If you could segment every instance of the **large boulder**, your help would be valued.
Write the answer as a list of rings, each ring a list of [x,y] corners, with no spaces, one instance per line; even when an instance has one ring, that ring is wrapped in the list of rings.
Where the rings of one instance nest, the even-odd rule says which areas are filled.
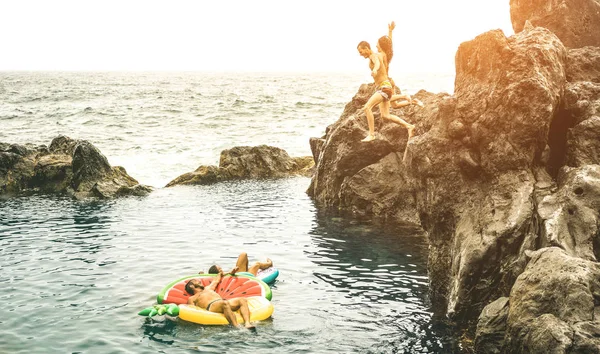
[[[507,319],[506,348],[509,353],[600,353],[600,284],[600,264],[570,256],[559,247],[541,248],[531,254],[532,258],[526,269],[518,278],[511,292],[509,309]]]
[[[201,185],[210,184],[223,181],[241,179],[272,178],[277,178],[297,175],[310,176],[314,164],[312,156],[291,158],[285,150],[275,147],[264,145],[254,147],[242,146],[222,151],[221,153],[219,166],[200,166],[195,171],[181,175],[167,184],[166,187],[170,187],[178,185]]]
[[[431,244],[429,266],[434,304],[461,323],[476,318],[485,304],[508,293],[514,281],[525,265],[524,251],[535,247],[536,225],[534,214],[536,200],[552,186],[550,179],[538,166],[542,165],[550,125],[557,113],[565,81],[566,50],[555,35],[546,29],[530,27],[507,39],[500,30],[487,32],[460,46],[456,55],[455,97],[446,101],[437,125],[410,143],[411,173],[420,186],[416,189],[422,226],[428,231]]]
[[[553,32],[558,36],[565,46],[572,48],[577,48],[587,46],[600,46],[600,0],[510,0],[510,12],[512,24],[515,33],[522,31],[527,21],[529,21],[535,26],[545,27]]]
[[[569,81],[566,86],[559,118],[556,123],[558,154],[555,163],[558,167],[564,164],[571,167],[579,167],[589,164],[600,164],[600,47],[587,47],[569,51],[567,70],[567,77]]]
[[[375,122],[377,140],[365,143],[360,140],[366,136],[367,124],[366,116],[362,108],[374,91],[375,86],[365,84],[360,87],[357,93],[347,105],[339,120],[327,128],[324,137],[311,139],[311,147],[317,162],[315,173],[307,192],[320,206],[344,209],[359,215],[374,215],[383,219],[400,220],[406,222],[419,223],[414,194],[414,184],[408,179],[404,169],[403,153],[406,145],[407,135],[406,129],[399,125],[376,118]],[[446,98],[447,94],[435,95],[421,90],[416,96],[425,103],[425,108],[410,106],[396,110],[392,109],[392,113],[402,117],[416,125],[416,133],[422,132],[430,128],[438,113],[438,103]],[[375,110],[376,117],[379,111]]]
[[[538,243],[540,247],[553,246],[559,247],[571,256],[593,261],[600,261],[600,165],[589,165],[579,168],[566,168],[561,172],[558,182],[559,189],[555,193],[545,196],[538,206],[538,218],[542,223],[540,230],[540,237]]]
[[[129,195],[146,195],[153,189],[149,186],[141,185],[133,178],[127,174],[124,168],[110,165],[105,157],[97,148],[87,141],[83,140],[75,140],[65,136],[59,136],[52,141],[49,147],[41,146],[28,146],[0,144],[0,194],[15,194],[25,191],[38,191],[46,193],[65,193],[73,196],[78,199],[92,197],[105,199]]]

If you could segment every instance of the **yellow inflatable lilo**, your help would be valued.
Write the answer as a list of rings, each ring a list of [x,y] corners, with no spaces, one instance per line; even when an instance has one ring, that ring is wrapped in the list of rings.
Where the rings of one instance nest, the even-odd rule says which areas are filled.
[[[183,320],[205,325],[227,325],[228,321],[222,313],[211,312],[196,306],[183,304],[179,306],[179,318]],[[253,296],[247,298],[249,310],[250,310],[250,321],[258,321],[268,319],[272,315],[274,308],[270,301],[262,296]],[[238,322],[242,323],[243,321],[239,311],[236,311],[235,314],[237,318]]]

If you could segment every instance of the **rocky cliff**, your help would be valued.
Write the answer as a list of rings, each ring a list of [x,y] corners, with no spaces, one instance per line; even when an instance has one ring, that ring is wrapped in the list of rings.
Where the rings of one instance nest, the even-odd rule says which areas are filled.
[[[490,31],[460,45],[456,54],[456,75],[454,95],[420,92],[415,95],[426,104],[421,110],[415,106],[394,112],[417,126],[416,135],[408,144],[408,158],[403,164],[402,153],[406,144],[406,132],[400,126],[384,122],[376,128],[380,139],[366,143],[359,142],[366,133],[366,117],[361,109],[373,88],[363,84],[337,122],[327,128],[325,137],[310,140],[317,165],[308,193],[320,207],[343,209],[388,219],[415,222],[427,231],[430,247],[428,264],[433,306],[438,315],[450,317],[460,327],[473,330],[478,323],[477,349],[481,352],[538,352],[537,348],[552,348],[561,352],[600,344],[600,335],[589,327],[600,326],[600,293],[595,285],[598,280],[597,263],[600,252],[599,212],[600,112],[599,47],[568,49],[554,32],[526,21],[517,33],[508,38],[499,30]],[[563,346],[534,346],[540,332],[565,330]],[[589,289],[585,300],[571,303],[581,293],[570,287],[549,286],[572,276],[582,280],[576,281]],[[542,264],[556,267],[544,274],[550,281],[533,286],[526,274],[538,274]],[[523,306],[522,298],[543,303],[558,302],[532,310],[530,302]],[[582,305],[589,316],[564,315]],[[567,267],[565,259],[576,259],[582,267]]]

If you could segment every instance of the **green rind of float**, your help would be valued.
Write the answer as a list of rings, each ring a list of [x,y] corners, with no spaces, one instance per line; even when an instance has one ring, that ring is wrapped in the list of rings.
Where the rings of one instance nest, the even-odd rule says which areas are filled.
[[[162,304],[164,300],[166,292],[176,284],[184,280],[192,278],[211,276],[212,278],[217,276],[214,274],[194,274],[196,275],[186,276],[178,279],[172,282],[165,286],[157,296],[157,303]],[[272,292],[268,284],[256,277],[252,275],[246,275],[245,273],[244,277],[257,281],[263,288],[265,294],[264,295],[265,298],[270,301],[272,298]]]

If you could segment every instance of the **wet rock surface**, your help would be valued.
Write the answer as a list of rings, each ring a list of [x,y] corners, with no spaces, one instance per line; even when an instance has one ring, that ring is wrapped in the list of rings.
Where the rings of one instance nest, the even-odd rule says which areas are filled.
[[[122,196],[132,195],[141,196],[146,195],[152,191],[152,187],[141,185],[133,177],[129,176],[124,168],[117,166],[111,166],[105,156],[94,146],[90,142],[83,140],[75,140],[65,136],[59,136],[53,140],[49,146],[20,145],[0,143],[0,193],[11,195],[27,192],[58,193],[70,195],[78,199],[92,198],[109,199]]]
[[[297,175],[307,176],[311,175],[314,164],[312,156],[291,158],[285,150],[275,147],[264,145],[253,147],[243,146],[221,151],[219,166],[200,166],[195,171],[183,174],[167,184],[166,187],[170,187],[178,185],[202,185],[231,180],[269,178],[279,178]]]

